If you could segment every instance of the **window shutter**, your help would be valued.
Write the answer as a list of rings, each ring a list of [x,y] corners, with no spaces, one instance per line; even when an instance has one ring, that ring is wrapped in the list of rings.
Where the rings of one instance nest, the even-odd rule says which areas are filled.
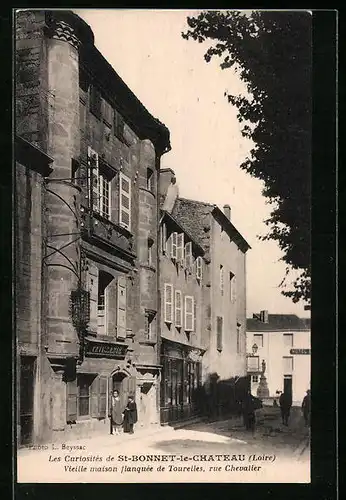
[[[99,384],[100,380],[99,377],[95,377],[90,386],[90,416],[94,418],[98,418],[99,416]]]
[[[107,377],[103,376],[100,376],[99,379],[99,418],[106,418],[107,395]]]
[[[236,301],[237,295],[237,291],[236,286],[237,288],[236,276],[234,276],[232,280],[232,303],[235,303]]]
[[[132,376],[128,377],[128,395],[132,395],[135,399],[136,397],[136,377]]]
[[[202,257],[198,256],[196,260],[196,277],[198,280],[202,280],[202,268],[203,262]]]
[[[194,322],[193,318],[194,314],[194,301],[193,297],[189,296],[185,296],[185,331],[193,331],[194,326]]]
[[[89,146],[88,149],[88,171],[89,193],[89,203],[91,207],[91,199],[92,201],[92,209],[95,211],[99,211],[100,207],[100,190],[99,167],[99,160],[98,153]]]
[[[164,321],[167,323],[172,323],[173,319],[173,285],[171,284],[165,284],[164,289]]]
[[[165,223],[163,223],[161,229],[161,249],[163,254],[165,254],[167,250],[167,227]]]
[[[223,318],[219,316],[217,316],[217,350],[221,351],[223,347],[223,341],[222,337],[223,333]]]
[[[185,246],[185,265],[187,269],[191,269],[192,263],[192,242],[188,242]]]
[[[117,283],[117,338],[126,339],[126,299],[127,301],[126,292],[126,276],[119,276]]]
[[[77,379],[73,380],[75,381],[68,381],[66,384],[67,397],[66,412],[66,422],[69,423],[75,423],[77,419]]]
[[[177,232],[173,232],[171,235],[171,258],[175,260],[177,259],[177,236],[178,236]]]
[[[175,292],[175,326],[177,327],[181,327],[182,325],[182,296],[181,291],[177,290]]]
[[[125,227],[130,231],[131,225],[131,182],[130,178],[121,173],[120,172],[120,177],[119,182],[120,180],[119,191],[119,223]]]
[[[183,233],[179,233],[178,235],[177,233],[177,260],[178,262],[183,263],[184,257],[184,235]]]
[[[117,317],[117,291],[118,285],[116,279],[113,279],[107,287],[107,301],[106,303],[107,307],[106,314],[106,318],[107,322],[106,329],[108,335],[116,337]]]
[[[87,288],[90,293],[90,316],[89,327],[91,332],[97,333],[98,315],[98,279],[99,271],[97,267],[94,263],[89,260],[88,262],[87,281]]]

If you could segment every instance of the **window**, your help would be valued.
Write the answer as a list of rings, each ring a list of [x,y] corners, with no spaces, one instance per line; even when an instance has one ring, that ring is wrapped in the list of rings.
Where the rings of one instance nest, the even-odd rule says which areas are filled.
[[[293,334],[283,334],[283,336],[284,346],[289,347],[293,347]]]
[[[259,348],[263,347],[263,335],[261,334],[254,334],[253,337],[254,342]]]
[[[222,265],[220,265],[220,274],[219,278],[220,284],[220,291],[222,297],[224,294],[224,270]]]
[[[107,287],[110,283],[112,281],[113,277],[107,273],[99,270],[98,285],[98,294],[97,309],[98,313],[97,332],[100,335],[107,335],[107,297],[106,293],[107,291]]]
[[[109,172],[107,172],[105,168],[99,164],[99,158],[97,153],[89,147],[88,152],[89,181],[90,185],[89,195],[90,199],[90,203],[94,211],[98,213],[109,220],[111,216],[111,176]]]
[[[234,274],[230,282],[231,284],[231,302],[234,303],[236,302],[237,298],[237,284],[236,277]]]
[[[78,393],[78,416],[81,417],[90,415],[90,388],[92,381],[91,377],[88,375],[79,375],[77,381]]]
[[[115,108],[114,110],[114,135],[119,139],[122,141],[123,141],[124,137],[124,122],[123,118],[120,114]]]
[[[184,328],[186,332],[190,332],[194,330],[194,298],[191,296],[185,296],[185,324]]]
[[[102,102],[101,95],[97,88],[93,85],[92,87],[91,85],[90,96],[90,111],[99,119],[101,119],[101,110]]]
[[[171,284],[165,284],[164,289],[164,321],[167,323],[172,323],[173,319],[173,285]]]
[[[191,269],[192,265],[193,258],[192,251],[192,242],[187,242],[185,246],[185,266],[187,269]]]
[[[223,317],[219,316],[218,315],[216,319],[217,321],[217,336],[216,340],[217,342],[217,349],[218,351],[222,351],[223,347]]]
[[[293,370],[293,357],[284,356],[283,359],[283,373],[286,374],[292,374]]]
[[[252,381],[253,383],[257,383],[259,382],[259,378],[258,375],[253,375],[252,377]]]
[[[177,290],[175,292],[175,325],[178,329],[179,328],[182,326],[182,295],[181,291]]]
[[[259,372],[259,356],[250,356],[247,358],[248,364],[248,372]]]
[[[167,227],[165,223],[163,223],[161,229],[161,250],[163,254],[165,254],[167,250]]]
[[[179,233],[178,235],[177,233],[177,262],[183,264],[184,258],[184,235],[183,233]]]
[[[145,336],[147,340],[151,340],[153,337],[153,322],[155,315],[155,313],[151,311],[146,311],[145,314]]]
[[[235,276],[231,271],[229,274],[229,297],[231,302],[233,303],[234,301],[234,276]]]
[[[198,256],[196,260],[196,276],[197,280],[201,281],[202,280],[203,268],[203,260],[201,256]]]
[[[150,238],[148,238],[147,241],[147,264],[150,266],[154,265],[153,264],[153,249],[154,241]]]
[[[237,353],[240,353],[241,351],[241,331],[240,326],[237,326]]]
[[[146,186],[149,191],[153,191],[154,185],[154,179],[153,172],[151,169],[147,168],[147,175],[146,182]]]
[[[171,243],[171,258],[174,260],[178,259],[177,258],[177,242],[178,236],[177,232],[173,232],[170,237]]]
[[[129,178],[122,173],[120,173],[120,184],[119,189],[120,187],[119,200],[119,224],[123,226],[129,230],[131,229],[131,182]]]

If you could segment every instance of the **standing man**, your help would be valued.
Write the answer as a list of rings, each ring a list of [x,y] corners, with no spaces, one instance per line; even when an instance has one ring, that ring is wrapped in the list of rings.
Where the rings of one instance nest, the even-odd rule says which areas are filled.
[[[242,402],[243,418],[246,429],[247,430],[251,430],[254,434],[255,430],[256,419],[255,412],[255,399],[252,395],[250,391],[248,391],[243,401]]]
[[[134,425],[137,421],[137,407],[133,396],[129,396],[127,405],[124,411],[124,432],[126,432],[132,434],[134,433]]]
[[[110,414],[111,424],[110,433],[113,434],[113,430],[115,431],[115,435],[120,435],[123,422],[123,407],[119,396],[119,392],[116,390],[114,390],[111,400]]]
[[[289,418],[290,414],[290,410],[292,405],[292,399],[289,393],[284,392],[280,395],[279,402],[281,413],[282,421],[283,425],[289,426],[288,425]]]
[[[311,391],[308,389],[302,403],[302,408],[305,424],[306,425],[310,425],[310,420],[311,400]]]

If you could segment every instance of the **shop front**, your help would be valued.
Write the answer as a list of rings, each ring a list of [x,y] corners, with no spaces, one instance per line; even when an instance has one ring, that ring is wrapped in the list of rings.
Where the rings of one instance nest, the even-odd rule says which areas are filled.
[[[201,373],[202,359],[203,351],[190,346],[163,340],[162,347],[161,360],[162,370],[161,374],[160,407],[160,414],[161,424],[168,424],[186,420],[192,417],[199,415],[200,411]]]

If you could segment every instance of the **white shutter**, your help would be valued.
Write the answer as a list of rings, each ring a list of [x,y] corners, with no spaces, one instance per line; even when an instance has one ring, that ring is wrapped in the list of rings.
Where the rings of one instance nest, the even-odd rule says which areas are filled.
[[[192,265],[192,242],[188,242],[185,246],[185,265],[187,269],[190,269]]]
[[[163,223],[161,229],[161,249],[163,254],[165,254],[167,249],[167,227],[165,223]]]
[[[202,257],[198,256],[196,260],[196,277],[198,280],[202,280],[203,267],[203,262]]]
[[[171,284],[165,284],[164,287],[164,321],[167,323],[172,323],[173,319],[173,285]]]
[[[127,303],[126,294],[126,276],[119,276],[117,283],[117,338],[126,338],[126,301]]]
[[[93,210],[98,212],[100,209],[100,192],[99,169],[99,162],[98,153],[89,146],[88,149],[88,170],[89,192],[89,204],[92,198],[92,206]]]
[[[171,258],[174,260],[178,259],[177,258],[177,239],[178,235],[177,232],[173,232],[171,235]]]
[[[129,230],[131,229],[131,182],[130,178],[121,173],[120,172],[119,181],[119,224],[125,227]]]
[[[177,233],[177,260],[179,263],[183,263],[184,257],[184,235],[183,233],[179,233],[178,235]]]
[[[181,327],[182,325],[182,295],[181,291],[177,290],[175,292],[175,326],[177,327]]]
[[[97,329],[98,323],[98,283],[99,271],[96,265],[92,261],[88,260],[87,267],[88,267],[87,276],[87,289],[90,293],[90,315],[89,328],[92,333],[97,333],[98,327]]]
[[[235,275],[232,279],[232,289],[231,287],[232,298],[231,296],[232,303],[234,303],[236,302],[237,294],[237,286],[236,277]]]
[[[193,331],[194,329],[194,298],[191,296],[185,296],[185,331]]]

